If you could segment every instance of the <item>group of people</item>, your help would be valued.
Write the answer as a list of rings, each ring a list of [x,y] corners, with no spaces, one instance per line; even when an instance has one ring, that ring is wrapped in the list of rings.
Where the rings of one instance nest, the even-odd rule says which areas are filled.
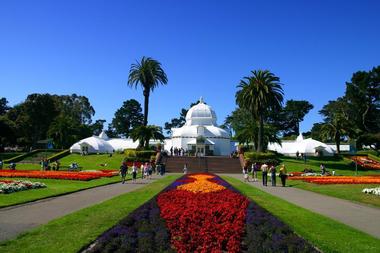
[[[249,175],[251,172],[252,176],[252,181],[257,183],[258,179],[258,171],[262,171],[262,182],[264,186],[267,186],[268,182],[268,174],[269,174],[271,181],[272,186],[276,186],[276,181],[277,171],[275,166],[274,165],[270,165],[270,166],[265,163],[264,162],[261,166],[257,163],[253,163],[250,172],[247,165],[246,164],[243,168],[243,174],[245,183],[250,181]],[[281,165],[279,172],[279,176],[281,180],[282,186],[285,187],[286,185],[287,172],[285,166],[286,165]]]
[[[181,147],[182,148],[173,147],[175,148],[171,147],[170,150],[170,155],[173,156],[185,156],[187,152],[186,150]]]
[[[16,170],[16,163],[13,162],[11,163],[6,167],[11,170]],[[0,161],[0,170],[2,170],[4,165],[4,163],[1,159]]]
[[[155,173],[158,175],[164,175],[165,173],[165,168],[163,165],[159,164],[156,165],[152,162],[146,162],[146,163],[140,165],[141,177],[143,179],[152,179],[153,174]],[[120,175],[122,180],[122,184],[124,184],[126,180],[126,176],[128,173],[128,167],[127,162],[123,162],[121,166],[120,167]],[[132,182],[136,182],[139,169],[136,162],[133,162],[131,169],[132,181]]]
[[[296,158],[297,160],[300,159],[304,161],[305,164],[307,160],[307,158],[306,154],[302,153],[301,152],[300,154],[298,150],[296,153]]]
[[[60,169],[60,164],[59,160],[55,160],[54,162],[50,164],[50,161],[45,158],[43,158],[43,160],[42,158],[40,162],[41,170],[42,171],[46,171],[50,170],[57,171]]]

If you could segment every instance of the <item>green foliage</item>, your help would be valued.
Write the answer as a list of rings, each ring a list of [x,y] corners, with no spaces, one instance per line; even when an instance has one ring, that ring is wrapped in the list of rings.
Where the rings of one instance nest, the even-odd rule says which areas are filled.
[[[143,125],[143,121],[144,117],[143,117],[141,105],[138,101],[134,99],[129,99],[131,100],[124,101],[122,106],[115,113],[112,122],[109,126],[109,131],[113,133],[118,136],[129,137],[132,129],[137,127]]]
[[[159,140],[163,141],[165,138],[163,134],[162,133],[162,128],[157,126],[151,125],[147,125],[149,126],[139,126],[134,129],[131,133],[131,138],[132,136],[133,141],[135,141],[139,140],[140,144],[139,147],[140,149],[143,145],[146,150],[150,149],[149,148],[149,141],[152,139]]]
[[[136,150],[134,149],[126,149],[124,152],[125,156],[128,157],[136,157]]]
[[[300,131],[299,130],[299,124],[303,121],[304,117],[314,106],[307,101],[303,100],[291,100],[293,99],[286,101],[286,104],[282,111],[281,115],[282,117],[282,129],[284,130],[284,134],[285,136],[294,135],[299,135]]]
[[[64,150],[51,156],[47,158],[48,161],[53,162],[62,158],[70,154],[70,150],[68,149],[66,150]]]
[[[149,57],[143,57],[140,62],[135,62],[137,63],[131,65],[131,68],[129,73],[128,84],[131,87],[135,87],[142,86],[143,90],[144,100],[144,118],[143,125],[147,126],[148,121],[149,101],[150,92],[152,92],[160,84],[167,84],[168,79],[161,65],[158,61],[153,59]]]
[[[11,158],[3,161],[5,163],[19,162],[20,161],[27,157],[31,156],[39,152],[41,152],[41,150],[33,150],[32,152],[24,153],[22,154]]]
[[[181,127],[185,124],[186,120],[186,115],[188,111],[188,109],[182,108],[180,114],[179,118],[172,118],[170,122],[165,122],[165,126],[164,129],[165,129],[167,134],[170,134],[172,128],[177,128]],[[190,104],[189,108],[193,107],[194,105],[198,104],[198,101]]]
[[[98,120],[92,125],[92,117],[95,112],[88,99],[88,98],[74,94],[61,96],[48,94],[29,94],[25,101],[7,110],[5,114],[0,117],[0,141],[9,145],[17,145],[27,147],[31,146],[36,147],[38,141],[53,138],[55,147],[62,148],[67,148],[79,139],[87,137],[99,132],[103,126],[104,120]]]
[[[177,175],[169,175],[146,186],[129,193],[124,194],[98,204],[77,211],[52,221],[20,236],[13,240],[0,243],[0,251],[9,253],[16,252],[20,253],[39,252],[80,252],[83,247],[89,244],[93,241],[100,235],[112,227],[131,212],[150,199],[162,190],[179,176]]]
[[[152,150],[131,150],[129,149],[125,151],[126,158],[131,158],[136,159],[140,161],[139,159],[145,159],[149,160],[150,158],[156,154],[156,152]]]
[[[281,109],[283,98],[283,90],[279,78],[269,71],[267,70],[251,71],[252,76],[244,77],[238,86],[239,89],[236,94],[236,101],[240,108],[244,108],[251,113],[253,118],[258,121],[257,151],[262,152],[264,149],[264,123],[266,117],[270,111],[280,111]]]
[[[244,158],[252,163],[267,163],[277,165],[279,162],[278,156],[276,153],[272,152],[245,152],[244,154]]]
[[[287,224],[298,234],[314,245],[323,252],[377,252],[380,247],[380,240],[369,235],[332,219],[308,210],[296,205],[290,203],[282,199],[262,191],[238,180],[229,177],[223,176],[225,180],[245,195],[253,200],[259,205],[267,210]]]

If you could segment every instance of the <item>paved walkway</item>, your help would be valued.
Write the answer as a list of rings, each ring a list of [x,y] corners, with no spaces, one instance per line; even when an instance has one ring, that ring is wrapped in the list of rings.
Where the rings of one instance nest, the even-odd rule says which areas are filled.
[[[380,238],[380,208],[371,207],[354,203],[349,201],[327,196],[293,187],[283,187],[279,186],[275,187],[271,187],[269,182],[267,187],[263,186],[261,182],[249,182],[250,185],[271,194],[279,197],[289,202],[333,219],[357,229],[369,234],[377,238]],[[241,174],[222,174],[239,179],[243,182],[243,178]]]
[[[160,176],[156,176],[153,180],[147,180],[137,179],[136,184],[129,181],[125,184],[120,183],[102,186],[62,196],[54,197],[37,201],[4,208],[0,208],[0,241],[11,239],[15,237],[19,234],[43,224],[45,224],[52,220],[76,211],[110,199],[118,195],[133,191],[146,185],[158,178]]]

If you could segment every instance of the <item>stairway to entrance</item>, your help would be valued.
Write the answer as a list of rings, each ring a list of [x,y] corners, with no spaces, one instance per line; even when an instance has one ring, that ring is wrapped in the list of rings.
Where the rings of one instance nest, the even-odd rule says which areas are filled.
[[[238,158],[233,158],[222,156],[216,156],[194,157],[185,157],[175,156],[173,157],[167,157],[164,161],[166,164],[166,171],[173,173],[182,173],[183,171],[184,164],[187,163],[188,171],[190,173],[206,172],[215,173],[241,173],[241,167],[240,162]]]

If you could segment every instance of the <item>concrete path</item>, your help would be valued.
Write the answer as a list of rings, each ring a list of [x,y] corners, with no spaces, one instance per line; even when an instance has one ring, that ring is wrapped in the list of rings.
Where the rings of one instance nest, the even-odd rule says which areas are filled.
[[[156,176],[151,180],[147,180],[137,179],[137,183],[132,183],[132,181],[128,181],[124,184],[119,183],[107,185],[85,190],[62,196],[54,197],[37,201],[4,208],[0,208],[0,241],[11,239],[15,237],[19,234],[43,224],[45,224],[52,220],[76,211],[104,201],[125,193],[130,192],[143,187],[161,177]]]
[[[327,196],[293,187],[283,187],[279,186],[275,187],[271,187],[269,181],[267,187],[263,186],[261,182],[249,182],[248,184],[259,189],[283,199],[289,202],[333,219],[357,229],[369,234],[377,238],[380,238],[380,208],[366,206],[358,204],[345,200]],[[239,179],[243,181],[242,175],[238,174],[222,174]]]

